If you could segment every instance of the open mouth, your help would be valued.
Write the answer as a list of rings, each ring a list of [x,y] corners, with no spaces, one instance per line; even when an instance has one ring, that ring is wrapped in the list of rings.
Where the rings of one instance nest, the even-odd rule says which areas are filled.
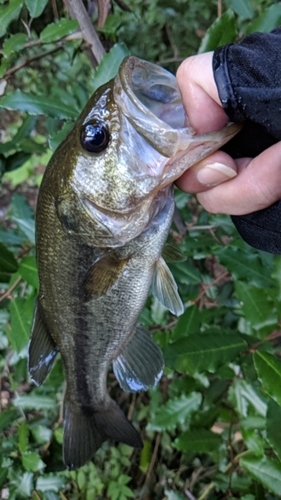
[[[151,63],[139,59],[134,57],[129,57],[124,60],[121,66],[119,74],[122,86],[129,98],[136,106],[141,113],[150,113],[154,119],[160,120],[173,129],[183,128],[185,125],[186,118],[175,76],[163,68]]]

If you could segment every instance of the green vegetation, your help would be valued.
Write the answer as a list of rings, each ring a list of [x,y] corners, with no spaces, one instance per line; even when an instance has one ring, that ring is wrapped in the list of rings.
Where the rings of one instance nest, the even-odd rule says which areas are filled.
[[[197,203],[194,197],[176,191],[177,206],[185,225],[181,230],[173,225],[169,241],[178,244],[188,261],[170,265],[187,310],[177,321],[157,301],[150,297],[141,319],[163,349],[166,363],[165,375],[156,389],[135,396],[123,394],[111,373],[107,379],[110,393],[141,432],[144,442],[144,449],[139,453],[124,445],[112,447],[105,442],[93,462],[74,472],[64,471],[61,456],[62,428],[61,406],[64,388],[63,370],[59,359],[42,388],[33,387],[27,375],[27,348],[34,304],[38,287],[34,246],[34,211],[37,193],[44,169],[53,151],[65,135],[93,90],[116,73],[120,61],[129,53],[157,62],[174,71],[184,57],[198,51],[209,50],[256,30],[268,31],[281,23],[281,3],[261,0],[196,1],[174,0],[130,0],[115,2],[103,28],[98,31],[107,53],[98,68],[93,70],[92,56],[79,30],[77,21],[71,18],[60,0],[0,0],[0,138],[0,170],[2,177],[0,247],[0,367],[1,374],[0,453],[0,498],[41,500],[92,499],[126,500],[131,498],[177,500],[215,500],[220,499],[273,500],[281,497],[281,378],[280,341],[281,258],[253,250],[242,241],[228,217],[208,215]],[[94,11],[92,19],[95,26],[97,15]]]

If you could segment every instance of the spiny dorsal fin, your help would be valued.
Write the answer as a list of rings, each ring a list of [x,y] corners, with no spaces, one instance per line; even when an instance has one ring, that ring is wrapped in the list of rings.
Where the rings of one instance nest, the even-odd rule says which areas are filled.
[[[114,251],[106,253],[90,267],[83,282],[82,286],[85,300],[89,300],[94,297],[96,298],[105,294],[113,285],[117,280],[130,258],[130,257],[121,260]]]
[[[30,376],[34,383],[39,386],[43,383],[52,366],[53,362],[58,350],[46,326],[40,313],[40,304],[37,302],[35,309],[33,322],[31,332],[31,339],[29,345],[29,358],[28,363]]]
[[[187,260],[187,258],[179,248],[173,245],[169,244],[165,244],[165,245],[162,252],[162,256],[165,261],[169,263],[174,262],[183,262]]]
[[[171,313],[178,316],[184,313],[184,308],[180,297],[178,292],[178,288],[173,276],[167,265],[162,257],[156,262],[156,267],[152,283],[152,293],[161,303],[165,307],[170,310]]]
[[[145,390],[156,385],[162,375],[164,363],[162,353],[159,347],[153,341],[149,332],[139,325],[127,344],[126,344],[117,358],[113,362],[113,367],[115,375],[121,387],[125,391],[129,391],[133,392]]]

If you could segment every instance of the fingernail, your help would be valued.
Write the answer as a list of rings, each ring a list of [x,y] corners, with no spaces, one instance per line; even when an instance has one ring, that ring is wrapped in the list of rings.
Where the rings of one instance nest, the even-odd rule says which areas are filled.
[[[237,172],[233,169],[221,163],[216,162],[216,163],[206,165],[199,170],[197,174],[197,179],[202,185],[209,186],[214,186],[236,176]]]

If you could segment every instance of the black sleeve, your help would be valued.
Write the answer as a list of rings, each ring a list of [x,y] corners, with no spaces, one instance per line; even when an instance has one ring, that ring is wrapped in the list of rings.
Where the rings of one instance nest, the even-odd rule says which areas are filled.
[[[281,27],[268,34],[258,33],[247,36],[240,44],[230,44],[219,48],[214,52],[213,65],[214,75],[220,97],[224,110],[232,121],[245,123],[242,131],[223,149],[234,158],[243,157],[254,157],[273,144],[281,140]],[[276,254],[281,253],[281,201],[265,209],[243,216],[233,216],[232,219],[241,235],[248,243],[257,248]],[[281,158],[280,160],[280,183],[281,181]]]

